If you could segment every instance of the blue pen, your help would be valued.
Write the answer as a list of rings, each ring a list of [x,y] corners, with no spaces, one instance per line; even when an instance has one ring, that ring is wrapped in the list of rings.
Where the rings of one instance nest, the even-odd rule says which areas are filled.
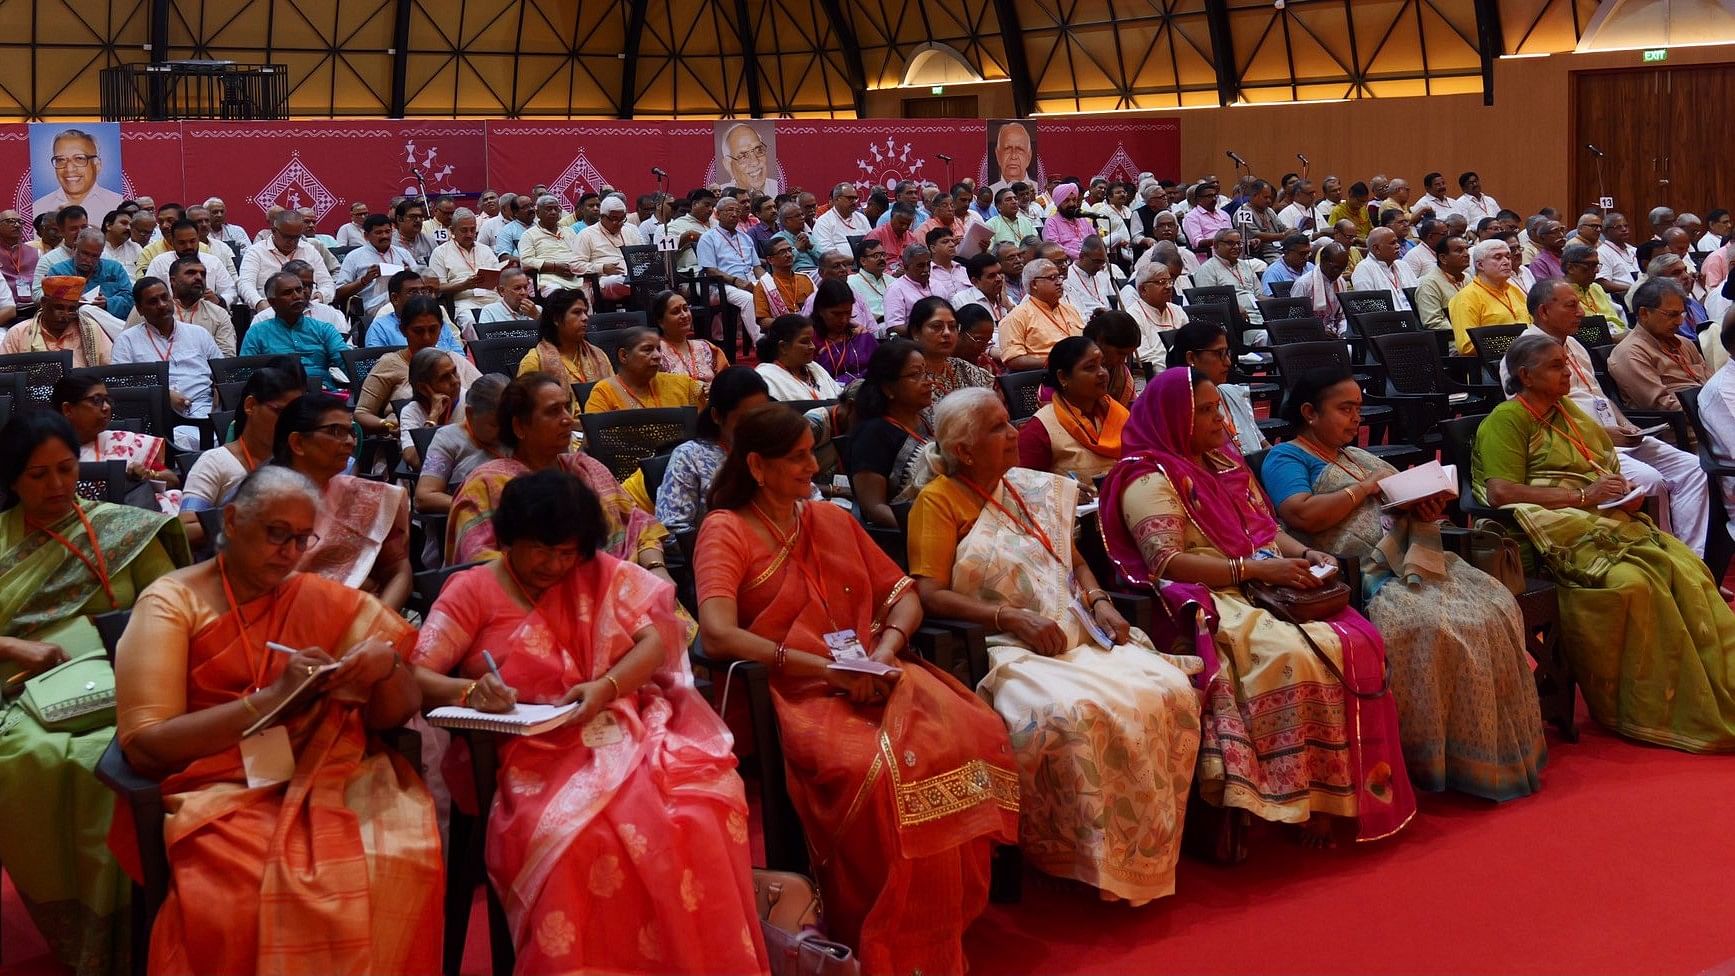
[[[504,688],[506,683],[495,661],[490,652],[484,650],[483,655],[484,660],[490,671]]]

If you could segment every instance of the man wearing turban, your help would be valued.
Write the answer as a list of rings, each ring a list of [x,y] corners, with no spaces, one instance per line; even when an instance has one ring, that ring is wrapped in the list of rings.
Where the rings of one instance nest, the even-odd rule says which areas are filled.
[[[1045,221],[1043,228],[1043,237],[1045,241],[1058,244],[1074,262],[1079,258],[1083,240],[1095,233],[1092,223],[1081,215],[1079,189],[1074,183],[1063,183],[1054,189],[1052,197],[1057,211]]]
[[[73,354],[73,368],[108,365],[113,344],[101,326],[81,320],[79,312],[86,286],[86,278],[67,275],[55,275],[43,278],[42,299],[36,318],[8,330],[0,344],[0,353],[8,354],[68,350]]]

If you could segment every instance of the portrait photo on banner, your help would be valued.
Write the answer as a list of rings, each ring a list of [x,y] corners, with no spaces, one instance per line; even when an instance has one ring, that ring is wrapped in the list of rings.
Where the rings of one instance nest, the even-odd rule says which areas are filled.
[[[714,136],[716,159],[713,180],[720,185],[741,187],[755,193],[774,196],[783,191],[781,171],[776,151],[774,120],[722,120],[715,123]]]
[[[125,197],[121,152],[121,128],[118,122],[77,122],[73,123],[30,123],[29,130],[32,205],[30,216],[76,204],[86,210],[92,225],[99,225],[103,216],[116,209]]]
[[[984,178],[996,191],[1017,182],[1030,182],[1035,190],[1041,191],[1039,159],[1037,153],[1037,130],[1034,120],[991,120],[987,123],[986,140],[987,151]]]

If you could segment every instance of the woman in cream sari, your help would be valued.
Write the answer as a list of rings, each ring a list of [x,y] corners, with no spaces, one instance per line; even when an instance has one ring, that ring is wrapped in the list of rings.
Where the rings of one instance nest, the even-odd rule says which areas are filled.
[[[936,408],[936,444],[930,464],[945,473],[922,488],[910,513],[910,565],[926,610],[934,615],[974,621],[990,628],[991,669],[978,688],[1006,722],[1021,775],[1021,849],[1039,869],[1097,887],[1105,900],[1124,899],[1137,905],[1172,893],[1183,819],[1199,743],[1199,697],[1187,678],[1204,666],[1196,656],[1172,658],[1155,651],[1146,635],[1127,626],[1071,543],[1079,485],[1069,478],[1017,467],[1017,434],[1002,403],[992,390],[968,389],[955,392]]]
[[[1239,584],[1255,581],[1308,591],[1322,585],[1316,569],[1335,566],[1335,559],[1284,534],[1229,435],[1214,384],[1197,370],[1173,366],[1159,375],[1136,402],[1123,439],[1128,455],[1104,481],[1102,527],[1110,555],[1127,579],[1155,586],[1169,614],[1160,622],[1159,645],[1196,648],[1206,667],[1198,679],[1206,691],[1198,781],[1205,800],[1273,821],[1304,825],[1314,843],[1329,837],[1330,817],[1353,818],[1361,841],[1391,836],[1407,824],[1416,809],[1398,738],[1396,709],[1385,679],[1385,645],[1371,623],[1347,607],[1324,619],[1297,625],[1253,603]]]
[[[414,646],[415,630],[371,596],[318,575],[294,571],[314,532],[320,492],[302,475],[273,464],[248,475],[225,512],[219,557],[167,575],[142,594],[116,655],[117,736],[132,767],[162,781],[170,888],[151,932],[150,973],[431,974],[438,970],[443,868],[434,802],[409,762],[382,747],[376,733],[399,726],[417,711],[421,697],[405,658]],[[109,843],[128,866],[136,864],[135,831],[126,807],[118,807]],[[244,738],[245,732],[276,711],[265,731]]]
[[[1447,499],[1437,495],[1396,512],[1381,513],[1379,481],[1397,473],[1390,465],[1353,445],[1360,427],[1361,390],[1348,369],[1323,366],[1292,381],[1283,416],[1301,433],[1272,449],[1263,464],[1261,479],[1293,536],[1311,546],[1360,561],[1369,617],[1396,652],[1389,657],[1406,766],[1415,785],[1431,790],[1454,789],[1499,801],[1527,795],[1539,789],[1546,750],[1537,698],[1525,651],[1522,615],[1511,593],[1497,580],[1442,549],[1437,522]]]
[[[191,560],[182,531],[173,517],[129,506],[81,501],[76,494],[79,443],[67,419],[42,409],[15,414],[0,432],[0,482],[9,503],[0,514],[0,702],[0,842],[0,860],[53,955],[80,976],[125,971],[128,883],[104,841],[114,804],[113,796],[92,773],[113,735],[112,721],[84,730],[47,729],[19,700],[25,678],[69,660],[104,653],[90,616],[132,606],[135,596],[154,580]]]
[[[1497,406],[1478,428],[1473,457],[1473,491],[1486,504],[1510,509],[1558,584],[1564,644],[1592,716],[1601,724],[1632,738],[1694,752],[1735,752],[1735,681],[1728,664],[1735,659],[1735,618],[1704,563],[1638,511],[1643,497],[1630,497],[1609,436],[1570,399],[1571,378],[1563,347],[1544,336],[1522,336],[1510,347],[1504,360],[1513,398]]]

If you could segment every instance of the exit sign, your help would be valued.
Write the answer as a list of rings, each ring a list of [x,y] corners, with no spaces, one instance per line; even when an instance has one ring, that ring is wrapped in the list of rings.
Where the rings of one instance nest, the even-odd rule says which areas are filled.
[[[1642,59],[1643,63],[1664,62],[1668,60],[1668,50],[1665,48],[1661,49],[1648,49],[1643,51]]]
[[[942,95],[944,91],[944,86],[937,85],[935,86],[931,86],[930,90],[932,95]]]

